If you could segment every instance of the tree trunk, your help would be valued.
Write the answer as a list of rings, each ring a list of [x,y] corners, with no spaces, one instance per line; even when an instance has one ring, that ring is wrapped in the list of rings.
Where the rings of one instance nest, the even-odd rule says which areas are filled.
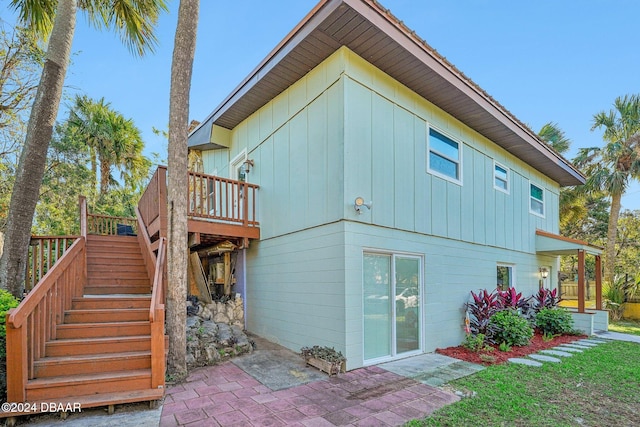
[[[613,283],[615,270],[616,249],[617,231],[617,225],[621,207],[621,200],[622,194],[615,193],[617,194],[612,194],[612,200],[609,219],[607,237],[607,242],[605,250],[605,265],[604,280],[609,283]]]
[[[16,297],[21,297],[23,291],[31,230],[35,209],[44,172],[47,153],[58,111],[75,28],[77,0],[59,0],[41,78],[30,116],[25,143],[20,158],[15,182],[12,193],[7,220],[4,251],[0,261],[0,288],[7,289]]]
[[[180,0],[178,19],[173,52],[171,78],[169,132],[168,153],[168,187],[167,191],[168,211],[168,268],[167,315],[167,333],[169,337],[168,373],[177,379],[183,378],[187,375],[186,358],[186,313],[188,249],[187,240],[188,236],[187,219],[187,178],[188,156],[187,142],[188,134],[189,96],[198,22],[199,0]]]
[[[104,197],[107,193],[110,181],[111,164],[107,161],[101,158],[100,163],[100,189],[99,191],[100,197]]]

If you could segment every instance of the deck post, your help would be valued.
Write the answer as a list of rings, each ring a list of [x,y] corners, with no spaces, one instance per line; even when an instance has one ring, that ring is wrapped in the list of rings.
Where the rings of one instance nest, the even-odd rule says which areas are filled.
[[[79,198],[80,220],[80,233],[82,237],[86,238],[88,229],[87,224],[87,206],[86,197],[81,195]]]
[[[27,339],[27,329],[24,324],[16,328],[9,319],[10,314],[16,309],[12,309],[7,312],[5,321],[6,327],[6,345],[7,349],[6,354],[7,378],[7,402],[26,402],[26,386],[28,379],[28,362]]]
[[[596,310],[603,310],[602,301],[602,272],[601,259],[601,255],[595,255],[595,270],[596,292]]]
[[[578,250],[578,313],[585,313],[585,250]]]
[[[163,388],[165,383],[165,357],[164,322],[165,318],[164,314],[164,305],[161,305],[156,308],[154,319],[151,323],[151,387],[154,389]]]

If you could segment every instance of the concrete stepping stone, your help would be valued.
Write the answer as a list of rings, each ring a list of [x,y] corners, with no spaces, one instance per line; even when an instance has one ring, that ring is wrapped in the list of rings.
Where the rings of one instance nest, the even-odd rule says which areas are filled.
[[[570,357],[574,355],[569,352],[568,352],[560,350],[548,349],[544,349],[546,350],[542,350],[538,353],[542,353],[546,355],[556,356],[563,357]]]
[[[573,343],[589,347],[595,347],[599,344],[591,342],[587,340],[578,340]]]
[[[572,343],[568,343],[566,344],[562,344],[563,347],[568,347],[575,348],[583,350],[589,349],[594,347],[593,346],[589,346],[578,344]]]
[[[508,362],[516,364],[520,364],[528,366],[538,367],[542,366],[542,363],[530,359],[516,358],[510,358],[509,357]]]
[[[561,359],[559,359],[555,357],[547,356],[539,354],[529,354],[528,357],[537,361],[542,362],[561,363]]]
[[[603,340],[588,338],[590,339],[583,339],[578,342],[583,342],[597,344],[602,344],[607,342]]]
[[[584,349],[580,349],[563,345],[560,346],[551,348],[553,349],[551,350],[556,350],[560,351],[576,353],[582,353]]]

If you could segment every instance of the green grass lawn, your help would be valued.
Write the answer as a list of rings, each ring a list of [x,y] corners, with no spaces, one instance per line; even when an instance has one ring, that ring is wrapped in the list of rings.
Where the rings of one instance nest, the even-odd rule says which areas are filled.
[[[636,335],[640,336],[640,321],[638,320],[624,319],[619,321],[610,323],[609,326],[609,331],[625,333]]]
[[[559,364],[547,363],[538,368],[512,364],[494,365],[474,375],[449,383],[456,389],[477,391],[477,395],[445,407],[423,420],[413,420],[405,425],[410,427],[427,426],[577,426],[638,425],[638,411],[640,407],[640,344],[624,342],[610,342],[566,358]]]

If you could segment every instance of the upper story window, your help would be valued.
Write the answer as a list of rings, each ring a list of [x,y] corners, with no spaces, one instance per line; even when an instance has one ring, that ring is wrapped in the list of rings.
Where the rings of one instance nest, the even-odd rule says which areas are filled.
[[[428,170],[433,173],[446,179],[460,183],[461,179],[461,147],[459,143],[451,139],[430,127],[429,135]]]
[[[544,189],[530,182],[530,212],[540,216],[544,217],[545,213],[544,193]]]
[[[494,161],[494,188],[508,194],[509,192],[509,169],[506,167]]]

